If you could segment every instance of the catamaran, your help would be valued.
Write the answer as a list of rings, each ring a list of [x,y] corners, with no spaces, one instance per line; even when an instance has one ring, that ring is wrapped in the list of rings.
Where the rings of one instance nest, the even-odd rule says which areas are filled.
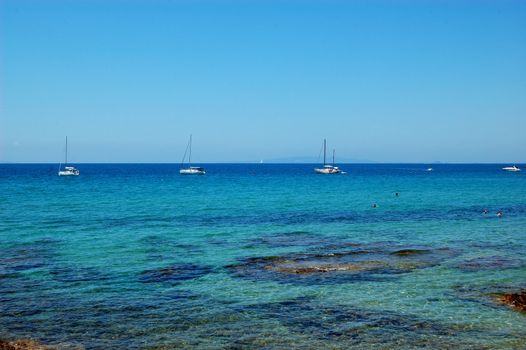
[[[505,171],[516,172],[521,171],[521,169],[517,167],[515,165],[513,166],[504,167],[501,169]]]
[[[62,165],[60,162],[59,167],[58,175],[61,176],[77,176],[81,173],[80,172],[79,170],[72,166],[67,166],[67,152],[68,144],[67,135],[66,137],[65,156],[64,170],[63,168],[62,170]]]
[[[180,170],[180,174],[185,175],[204,175],[206,172],[204,168],[202,167],[191,166],[191,162],[192,140],[192,135],[190,135],[189,143],[187,145],[183,159],[181,163],[182,168]],[[186,158],[186,157],[187,152],[189,154],[188,161],[188,165],[185,169],[184,165],[184,162]]]
[[[322,174],[336,174],[343,173],[339,168],[334,165],[335,164],[334,160],[335,154],[335,150],[333,150],[333,160],[332,165],[327,164],[326,161],[326,139],[324,139],[323,147],[324,151],[324,161],[323,168],[316,168],[313,170],[317,173]]]

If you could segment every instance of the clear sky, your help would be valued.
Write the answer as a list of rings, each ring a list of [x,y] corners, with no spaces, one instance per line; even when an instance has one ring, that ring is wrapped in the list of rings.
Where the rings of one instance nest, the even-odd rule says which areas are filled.
[[[324,137],[342,159],[388,162],[526,162],[526,1],[427,0],[403,1],[299,1],[248,0],[244,1],[164,1],[0,0],[0,162],[57,162],[62,160],[65,134],[69,136],[71,162],[180,162],[190,133],[194,134],[193,157],[197,162],[254,161],[294,157],[317,157]]]

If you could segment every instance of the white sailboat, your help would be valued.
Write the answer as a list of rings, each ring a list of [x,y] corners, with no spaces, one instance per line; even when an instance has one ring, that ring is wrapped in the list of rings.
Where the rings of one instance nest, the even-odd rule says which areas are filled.
[[[516,172],[521,171],[521,169],[517,167],[515,165],[513,166],[503,167],[502,170],[512,172]]]
[[[180,170],[180,174],[185,175],[202,175],[206,174],[205,168],[201,167],[191,166],[191,162],[192,140],[192,135],[190,135],[189,143],[187,145],[183,159],[181,164],[182,168]],[[186,153],[189,153],[188,162],[188,166],[184,168],[184,162],[186,158]]]
[[[335,150],[333,150],[333,161],[332,165],[327,164],[326,161],[326,139],[324,139],[323,147],[324,151],[324,162],[323,168],[316,168],[313,170],[317,173],[322,174],[336,174],[343,173],[339,168],[334,165]]]
[[[59,168],[58,175],[61,176],[77,176],[81,173],[80,172],[79,170],[72,166],[68,166],[67,159],[67,152],[68,144],[67,135],[66,137],[65,156],[65,161],[63,170],[62,168],[62,164],[59,164]]]

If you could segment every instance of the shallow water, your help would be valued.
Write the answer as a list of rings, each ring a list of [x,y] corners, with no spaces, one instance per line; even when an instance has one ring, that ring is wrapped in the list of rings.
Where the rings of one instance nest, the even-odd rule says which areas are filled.
[[[71,178],[57,177],[55,165],[0,165],[0,338],[31,338],[63,348],[112,349],[232,348],[373,349],[449,348],[454,349],[522,349],[526,347],[526,315],[492,301],[492,293],[526,289],[526,173],[502,173],[500,165],[433,165],[434,172],[424,172],[428,165],[376,164],[343,166],[348,175],[326,176],[313,174],[313,165],[211,164],[205,177],[178,176],[178,165],[80,164],[81,176]],[[494,214],[502,209],[502,219]]]

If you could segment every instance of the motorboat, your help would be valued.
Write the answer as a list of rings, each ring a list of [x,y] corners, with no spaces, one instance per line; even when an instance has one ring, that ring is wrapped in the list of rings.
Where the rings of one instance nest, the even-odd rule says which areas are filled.
[[[515,166],[511,166],[503,167],[502,169],[503,171],[516,172],[521,171],[521,169],[514,165]]]

